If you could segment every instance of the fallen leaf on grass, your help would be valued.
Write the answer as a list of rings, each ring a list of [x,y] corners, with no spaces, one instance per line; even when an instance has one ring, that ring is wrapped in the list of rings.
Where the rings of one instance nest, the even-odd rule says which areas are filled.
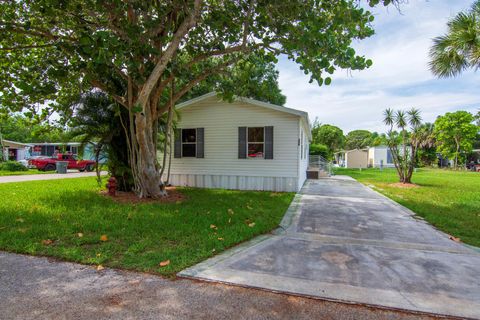
[[[221,241],[223,241],[225,239],[221,237],[216,238]]]
[[[247,209],[252,210],[253,208],[251,206],[247,205]]]
[[[77,233],[77,235],[80,239],[81,238],[83,237],[83,233]]]
[[[254,227],[255,226],[255,222],[251,222],[253,223],[249,223],[248,226],[250,227]]]
[[[159,263],[159,265],[160,267],[164,267],[169,265],[170,264],[170,260],[166,260]]]
[[[231,223],[231,218],[229,218],[228,223]]]
[[[234,214],[234,211],[232,209],[228,209],[228,213],[232,215]]]
[[[212,252],[215,252],[216,251],[215,247],[213,250],[212,248]]]
[[[108,239],[107,235],[102,235],[100,238],[100,240],[104,242],[107,241],[108,241]]]
[[[215,229],[216,231],[217,228],[218,227],[213,224],[211,224],[210,227],[211,229]]]
[[[457,242],[461,242],[461,239],[453,236],[449,236],[449,239],[454,241]]]
[[[24,222],[24,219],[22,218],[17,218],[16,221],[22,223]]]
[[[100,271],[105,269],[102,265],[98,265],[96,268],[97,271]]]
[[[51,245],[54,241],[50,239],[45,239],[47,240],[43,240],[40,242],[44,245]]]

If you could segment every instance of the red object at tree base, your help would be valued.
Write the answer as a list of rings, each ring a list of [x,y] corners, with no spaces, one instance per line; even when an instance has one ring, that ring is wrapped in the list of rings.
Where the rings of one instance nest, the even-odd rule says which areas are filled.
[[[108,194],[111,196],[116,196],[116,193],[117,181],[115,177],[110,177],[108,180],[108,184],[107,182],[106,186],[108,190]]]

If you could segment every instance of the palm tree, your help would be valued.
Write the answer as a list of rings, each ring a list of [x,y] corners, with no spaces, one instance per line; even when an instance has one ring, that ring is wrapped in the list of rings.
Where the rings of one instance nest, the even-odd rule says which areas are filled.
[[[399,178],[400,182],[405,183],[411,183],[411,178],[413,174],[413,170],[415,165],[416,153],[418,149],[418,141],[415,137],[421,125],[421,118],[419,110],[413,108],[408,111],[386,109],[384,112],[384,122],[389,128],[387,135],[387,143],[391,153]],[[397,128],[400,132],[393,130]],[[399,146],[403,147],[401,152]],[[410,147],[410,154],[408,151],[408,147]],[[411,132],[407,131],[410,127]]]
[[[468,11],[458,13],[453,19],[448,22],[448,31],[445,35],[438,37],[433,40],[434,44],[430,50],[430,54],[431,60],[429,64],[432,72],[437,76],[443,78],[456,76],[466,69],[471,68],[477,69],[480,68],[480,41],[478,40],[480,35],[480,0],[476,0],[472,6]]]

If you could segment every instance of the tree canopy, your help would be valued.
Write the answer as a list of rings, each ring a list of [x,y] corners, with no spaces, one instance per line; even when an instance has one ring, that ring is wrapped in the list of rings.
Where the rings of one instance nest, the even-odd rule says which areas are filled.
[[[344,138],[343,131],[339,128],[335,126],[327,124],[321,125],[316,118],[312,126],[312,152],[317,152],[314,150],[321,150],[322,156],[324,152],[325,146],[328,152],[328,158],[332,157],[333,153],[343,148],[344,142]]]
[[[476,137],[479,131],[479,127],[473,123],[474,119],[473,115],[466,111],[458,111],[454,112],[449,112],[442,116],[440,116],[436,119],[435,124],[434,132],[438,145],[437,150],[447,157],[453,157],[454,161],[454,167],[457,168],[458,162],[460,156],[471,151]]]
[[[372,145],[372,134],[370,131],[366,130],[353,130],[348,133],[345,137],[345,149],[348,150],[357,149],[361,149]]]
[[[128,111],[132,123],[127,129],[129,137],[129,156],[135,182],[135,189],[140,197],[157,197],[162,195],[161,187],[160,166],[156,159],[156,139],[159,118],[193,88],[213,75],[223,74],[226,78],[233,70],[232,66],[252,54],[273,63],[278,55],[283,54],[300,65],[301,69],[320,85],[332,83],[330,76],[337,68],[360,70],[370,66],[372,62],[352,49],[352,40],[365,38],[374,34],[371,24],[375,17],[353,0],[328,1],[308,0],[276,1],[228,0],[143,1],[103,0],[20,0],[0,3],[0,65],[3,71],[0,77],[0,105],[16,111],[41,104],[64,110],[67,117],[73,98],[94,87],[102,90]],[[365,0],[372,6],[381,3],[388,5],[394,0]]]
[[[480,44],[478,40],[480,36],[480,0],[476,0],[470,9],[464,12],[460,12],[452,19],[447,24],[448,28],[447,33],[434,39],[434,43],[430,51],[430,68],[433,73],[440,77],[451,77],[459,74],[466,69],[471,68],[478,69],[480,66]]]
[[[46,121],[39,121],[36,119],[32,119],[21,114],[15,114],[11,115],[7,114],[0,114],[0,133],[3,139],[21,142],[63,142],[66,136],[63,128],[57,124]]]

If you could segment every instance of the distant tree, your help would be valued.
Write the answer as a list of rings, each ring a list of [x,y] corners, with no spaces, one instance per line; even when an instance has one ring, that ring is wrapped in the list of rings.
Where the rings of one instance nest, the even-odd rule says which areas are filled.
[[[320,144],[310,144],[309,149],[309,154],[312,155],[319,155],[326,159],[330,159],[332,156],[332,155],[329,149],[326,145]]]
[[[423,166],[432,166],[437,159],[436,150],[436,141],[434,133],[434,124],[430,123],[425,123],[420,126],[414,134],[414,139],[418,140],[417,163]]]
[[[350,132],[345,136],[345,149],[349,150],[356,149],[361,149],[366,147],[372,145],[372,134],[370,131],[366,130],[354,130]]]
[[[344,138],[343,131],[339,128],[335,126],[327,124],[321,125],[317,122],[318,123],[314,123],[312,131],[312,144],[322,144],[328,147],[330,155],[339,150],[344,147]]]
[[[456,76],[466,69],[472,68],[477,70],[480,66],[480,43],[478,40],[480,37],[480,0],[476,0],[472,6],[468,11],[458,13],[456,16],[447,23],[448,30],[445,35],[438,37],[433,40],[434,44],[430,50],[430,70],[437,76],[442,78]]]
[[[3,139],[21,142],[65,142],[66,136],[66,132],[63,127],[56,123],[29,116],[28,117],[21,113],[12,114],[4,113],[0,113],[0,132],[2,133]]]
[[[387,137],[385,133],[382,133],[380,134],[376,132],[373,132],[371,138],[371,146],[374,146],[387,145]]]
[[[420,141],[419,136],[417,135],[419,127],[421,126],[421,119],[419,111],[413,108],[406,112],[401,110],[395,111],[388,109],[384,111],[384,122],[389,128],[387,135],[387,143],[391,153],[399,178],[401,183],[411,183],[411,179],[415,165],[416,158],[416,154]],[[410,132],[407,130],[410,126]],[[395,131],[395,127],[399,132]]]
[[[435,136],[438,143],[438,150],[443,155],[454,159],[454,168],[458,167],[459,158],[462,153],[464,154],[469,152],[473,149],[473,144],[479,131],[479,127],[473,123],[474,117],[472,114],[466,111],[457,111],[452,113],[450,112],[438,117],[435,122]]]

